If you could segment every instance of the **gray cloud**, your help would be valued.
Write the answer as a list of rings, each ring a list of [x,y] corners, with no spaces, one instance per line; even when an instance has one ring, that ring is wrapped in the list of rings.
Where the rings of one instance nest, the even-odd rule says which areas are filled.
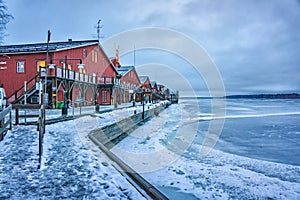
[[[273,92],[300,92],[299,78],[300,74],[299,66],[300,62],[299,54],[300,48],[300,0],[283,1],[279,0],[246,0],[242,1],[236,0],[219,1],[215,0],[193,0],[181,1],[177,0],[161,1],[157,0],[151,1],[141,1],[137,0],[125,1],[118,0],[113,2],[92,0],[85,2],[78,0],[68,0],[64,1],[56,0],[49,1],[27,0],[16,0],[7,2],[8,10],[16,17],[8,26],[8,36],[4,42],[9,43],[42,42],[46,39],[46,31],[51,28],[53,40],[65,40],[69,37],[76,39],[90,39],[96,31],[94,27],[99,19],[103,19],[104,27],[103,32],[107,37],[129,29],[152,26],[169,28],[183,33],[194,39],[205,48],[218,67],[223,77],[227,92],[241,92],[245,93],[258,91]],[[170,66],[176,66],[176,62],[159,60],[151,60],[139,58],[137,64],[141,65],[147,62],[166,63]],[[201,77],[194,77],[195,85]],[[202,85],[198,90],[205,90]]]

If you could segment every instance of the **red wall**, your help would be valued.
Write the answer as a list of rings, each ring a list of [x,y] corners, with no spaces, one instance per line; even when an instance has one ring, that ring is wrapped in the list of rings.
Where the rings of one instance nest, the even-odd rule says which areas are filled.
[[[123,83],[129,84],[128,83],[136,85],[136,87],[139,87],[140,83],[140,81],[137,74],[136,70],[133,68],[132,70],[127,73],[123,76],[122,76],[120,80],[122,84]]]
[[[63,66],[65,55],[68,59],[75,58],[79,58],[78,60],[67,60],[67,64],[74,70],[79,71],[77,66],[80,61],[79,59],[83,60],[85,74],[95,75],[101,77],[101,76],[116,77],[117,73],[110,63],[109,59],[105,55],[102,49],[97,44],[92,45],[70,49],[61,51],[51,52],[49,54],[49,64],[52,56],[53,63],[59,66]],[[3,85],[6,91],[6,95],[9,96],[16,90],[23,86],[24,81],[28,81],[32,78],[37,74],[37,60],[46,60],[46,53],[31,53],[29,54],[21,54],[9,55],[10,58],[6,57],[0,57],[0,84],[4,84]],[[25,61],[25,73],[17,73],[17,61]]]
[[[108,105],[111,103],[111,94],[109,89],[104,88],[102,89],[98,89],[98,92],[97,101],[99,104]],[[106,91],[106,99],[102,99],[102,92],[105,91]]]
[[[151,91],[151,84],[149,79],[148,77],[144,83],[143,82],[142,88],[145,89],[150,89]]]
[[[78,69],[79,59],[82,59],[84,66],[84,73],[92,75],[93,73],[97,76],[101,76],[105,75],[106,76],[114,77],[116,76],[116,72],[112,66],[110,66],[110,62],[109,60],[105,55],[101,48],[96,44],[92,45],[81,47],[71,49],[55,52],[53,55],[53,63],[59,66],[63,66],[63,63],[61,63],[60,64],[61,58],[64,63],[64,59],[66,55],[68,59],[66,64],[71,65],[72,69],[72,70],[79,71]],[[77,60],[71,60],[73,57],[73,59],[80,58]]]
[[[21,55],[9,55],[10,58],[4,57],[0,57],[0,85],[2,82],[6,91],[6,95],[9,96],[16,90],[23,86],[24,85],[24,81],[28,81],[32,78],[38,73],[37,70],[37,62],[40,58],[40,60],[45,60],[46,56],[46,54],[23,54],[25,55],[19,54]],[[17,62],[19,61],[25,61],[25,69],[24,73],[17,73]]]

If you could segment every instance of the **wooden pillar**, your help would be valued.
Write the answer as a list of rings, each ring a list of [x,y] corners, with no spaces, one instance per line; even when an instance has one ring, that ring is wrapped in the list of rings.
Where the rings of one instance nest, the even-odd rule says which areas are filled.
[[[18,125],[19,123],[19,110],[17,107],[15,110],[15,124]]]
[[[57,96],[57,80],[55,76],[53,79],[52,77],[51,84],[51,96],[52,108],[54,109],[56,108]]]

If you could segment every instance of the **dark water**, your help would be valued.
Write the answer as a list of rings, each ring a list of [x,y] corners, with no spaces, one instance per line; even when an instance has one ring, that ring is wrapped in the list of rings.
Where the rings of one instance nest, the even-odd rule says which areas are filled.
[[[215,148],[226,152],[243,156],[270,161],[295,165],[300,165],[300,100],[291,100],[281,99],[277,100],[259,99],[231,99],[227,101],[226,111],[227,115],[223,129],[218,142]],[[208,100],[199,100],[200,110],[209,111],[207,107],[209,104]],[[200,132],[206,129],[208,122],[199,122],[203,124],[199,125]]]

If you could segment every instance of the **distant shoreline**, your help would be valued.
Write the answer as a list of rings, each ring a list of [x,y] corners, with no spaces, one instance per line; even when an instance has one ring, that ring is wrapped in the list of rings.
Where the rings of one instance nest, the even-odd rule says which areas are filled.
[[[292,93],[288,94],[261,94],[243,95],[230,95],[223,97],[214,97],[215,98],[220,98],[237,99],[300,99],[300,94],[296,93]],[[180,99],[213,99],[213,97],[185,97],[180,97]]]

